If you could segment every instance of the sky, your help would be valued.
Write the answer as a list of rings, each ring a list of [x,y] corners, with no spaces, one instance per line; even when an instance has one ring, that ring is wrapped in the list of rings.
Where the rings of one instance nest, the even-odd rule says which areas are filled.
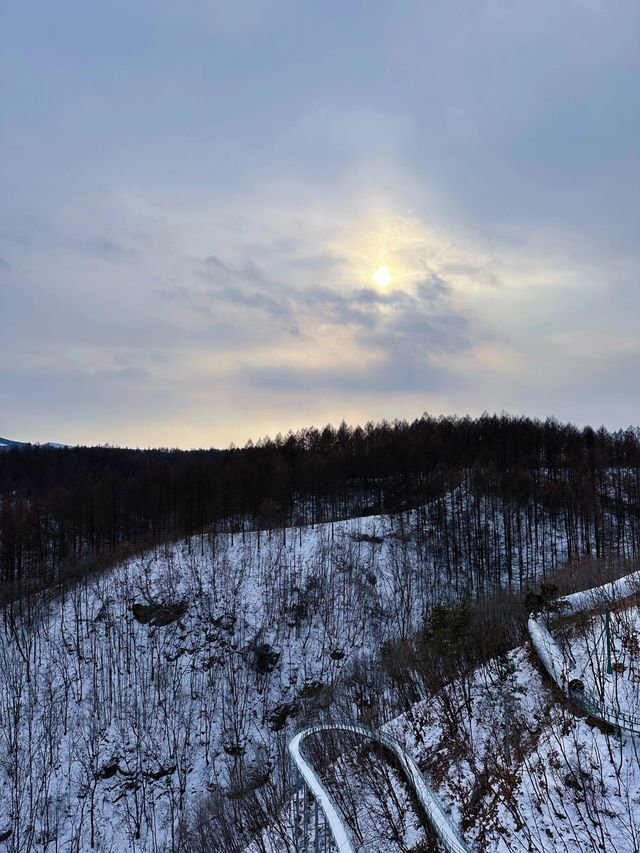
[[[635,0],[333,0],[135,1],[26,2],[4,4],[0,16],[0,435],[17,440],[137,446],[222,447],[305,425],[501,411],[617,428],[640,423],[640,4]]]

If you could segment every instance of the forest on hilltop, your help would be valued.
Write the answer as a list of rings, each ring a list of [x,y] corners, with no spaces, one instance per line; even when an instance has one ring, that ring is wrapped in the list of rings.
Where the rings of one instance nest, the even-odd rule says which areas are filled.
[[[569,554],[637,554],[640,516],[640,428],[614,432],[507,415],[484,415],[476,419],[424,416],[412,422],[400,421],[304,429],[227,450],[137,450],[102,447],[55,448],[39,446],[11,449],[0,454],[0,588],[6,596],[25,588],[40,588],[100,568],[157,543],[224,530],[232,532],[321,523],[355,516],[398,512],[442,498],[461,482],[477,496],[492,496],[506,509],[531,507],[566,520]],[[471,518],[453,519],[454,528],[475,535]],[[503,518],[505,539],[526,535]],[[455,560],[459,537],[444,529]],[[615,533],[608,520],[615,519]]]

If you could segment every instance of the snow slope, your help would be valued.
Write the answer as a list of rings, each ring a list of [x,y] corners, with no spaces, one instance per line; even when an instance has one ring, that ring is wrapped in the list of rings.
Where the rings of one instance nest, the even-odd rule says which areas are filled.
[[[461,824],[470,849],[490,853],[512,853],[516,851],[611,851],[631,853],[640,849],[640,755],[636,738],[598,723],[569,702],[544,673],[531,647],[522,647],[478,669],[470,678],[455,678],[444,690],[383,727],[413,756],[437,792],[454,824]],[[572,667],[601,695],[629,714],[640,709],[640,613],[635,605],[615,609],[611,616],[613,673],[606,675],[602,615],[592,616],[578,624],[564,626],[557,650],[561,669]],[[361,757],[350,748],[323,774],[329,795],[339,799],[346,784],[353,787],[354,800],[348,812],[372,812],[376,801],[361,774]],[[406,850],[426,837],[407,824],[402,844],[393,841],[387,826],[381,823],[356,847],[357,853]],[[409,810],[413,809],[402,779],[392,772],[390,788],[377,794]],[[633,579],[617,587],[619,592],[633,590]],[[588,600],[580,593],[572,600],[576,607]],[[270,853],[280,853],[285,849],[277,844],[269,847]]]
[[[284,728],[288,719],[328,693],[338,674],[351,660],[415,625],[420,609],[437,594],[431,578],[424,578],[422,590],[409,602],[398,591],[400,565],[403,579],[418,562],[411,543],[394,535],[397,520],[373,517],[330,525],[237,537],[225,535],[160,550],[88,580],[60,598],[8,610],[0,627],[0,715],[0,840],[0,850],[120,851],[173,849],[177,825],[192,805],[209,791],[240,789],[254,778],[270,773],[284,748]]]
[[[307,528],[199,539],[158,550],[87,580],[62,596],[18,604],[3,612],[0,629],[0,852],[42,851],[175,851],[179,826],[208,793],[233,796],[277,774],[292,722],[331,704],[333,686],[355,666],[363,666],[386,640],[406,637],[419,628],[432,604],[449,600],[454,593],[438,568],[437,553],[421,550],[412,534],[412,513],[402,516],[365,518]],[[448,766],[439,786],[457,823],[486,751],[480,748]],[[439,699],[413,712],[422,720],[414,735],[436,745],[450,709]],[[482,723],[470,715],[469,730],[461,729],[462,752],[483,739]],[[444,763],[452,749],[451,739],[443,736],[436,752],[412,752],[427,764],[434,754]],[[564,559],[561,532],[549,536],[555,562]],[[526,705],[529,741],[538,736],[534,711]],[[402,730],[411,750],[415,719],[408,718]],[[538,684],[536,668],[521,674],[521,684]],[[513,688],[513,719],[518,721],[519,693]],[[535,566],[526,566],[525,577],[535,578]],[[484,694],[480,691],[475,706],[481,708]]]

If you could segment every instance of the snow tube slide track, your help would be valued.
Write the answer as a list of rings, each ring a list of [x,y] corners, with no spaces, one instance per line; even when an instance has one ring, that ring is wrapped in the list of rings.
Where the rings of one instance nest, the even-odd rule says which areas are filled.
[[[531,613],[528,622],[528,630],[533,645],[547,672],[563,692],[593,717],[631,734],[640,735],[640,719],[621,709],[608,704],[595,693],[587,688],[582,679],[574,676],[567,671],[564,654],[548,629],[547,617],[539,613]],[[553,603],[559,606],[559,617],[568,616],[602,607],[640,591],[640,572],[634,572],[615,581],[595,588],[556,599]]]
[[[306,727],[293,736],[288,745],[289,752],[306,785],[322,809],[332,834],[335,846],[340,853],[355,853],[355,849],[342,819],[329,794],[312,767],[301,753],[302,742],[310,735],[324,731],[338,731],[354,733],[378,743],[393,753],[398,760],[408,782],[447,853],[471,853],[470,849],[460,837],[435,793],[426,782],[416,762],[395,739],[354,722],[320,723]]]
[[[395,739],[354,722],[332,722],[309,725],[297,732],[288,743],[289,752],[305,784],[323,811],[338,853],[356,853],[343,819],[326,789],[301,751],[302,742],[310,735],[324,731],[342,731],[356,734],[381,744],[396,756],[408,782],[447,853],[471,853],[470,849],[461,838],[435,793],[427,783],[415,761]],[[528,622],[528,630],[533,646],[546,670],[562,691],[592,716],[629,733],[640,735],[640,719],[620,709],[606,704],[595,694],[586,688],[582,680],[568,673],[562,651],[548,629],[546,616],[539,613],[531,613]],[[563,616],[589,611],[618,599],[640,592],[640,570],[613,582],[582,592],[556,599]]]

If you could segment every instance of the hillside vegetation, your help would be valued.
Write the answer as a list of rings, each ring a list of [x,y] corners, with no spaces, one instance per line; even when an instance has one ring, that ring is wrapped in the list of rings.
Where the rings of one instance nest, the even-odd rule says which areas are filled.
[[[48,586],[105,566],[166,540],[202,535],[221,528],[239,531],[306,525],[364,515],[394,513],[440,499],[440,530],[451,571],[455,572],[459,555],[473,551],[480,582],[500,576],[498,525],[493,526],[494,541],[488,541],[481,521],[466,518],[444,505],[458,483],[479,502],[486,497],[495,507],[507,556],[527,550],[546,572],[549,543],[539,541],[545,516],[563,531],[569,554],[633,556],[638,550],[640,507],[640,430],[631,428],[613,433],[546,421],[486,415],[477,419],[425,417],[414,421],[306,429],[225,451],[131,450],[111,448],[19,447],[0,453],[0,594]],[[506,570],[520,571],[521,559]]]
[[[546,739],[574,730],[574,753],[565,743],[557,773],[587,754],[592,748],[583,724],[547,684],[522,647],[530,604],[637,568],[640,482],[637,434],[580,431],[556,424],[485,417],[476,421],[435,420],[315,433],[323,451],[303,447],[311,432],[240,451],[186,455],[95,449],[6,451],[0,459],[3,495],[0,522],[6,599],[0,624],[0,851],[36,851],[260,851],[293,850],[296,835],[288,810],[296,785],[285,758],[287,738],[302,719],[353,718],[374,726],[396,723],[478,849],[521,849],[514,839],[526,839],[532,850],[599,849],[589,835],[597,822],[614,828],[593,836],[599,843],[634,838],[636,784],[629,746],[618,752],[608,733],[596,748],[615,757],[617,793],[586,800],[578,818],[567,807],[565,836],[554,797],[540,781],[533,804],[536,752],[550,763]],[[337,797],[366,850],[386,850],[390,838],[401,852],[432,843],[388,762],[374,755],[357,788],[338,782]],[[332,785],[343,745],[318,745],[317,761]],[[624,665],[627,679],[635,666],[636,623],[629,619]],[[357,795],[372,805],[373,823],[358,825]],[[524,834],[539,806],[538,834]],[[123,542],[133,550],[129,558],[116,560]]]

